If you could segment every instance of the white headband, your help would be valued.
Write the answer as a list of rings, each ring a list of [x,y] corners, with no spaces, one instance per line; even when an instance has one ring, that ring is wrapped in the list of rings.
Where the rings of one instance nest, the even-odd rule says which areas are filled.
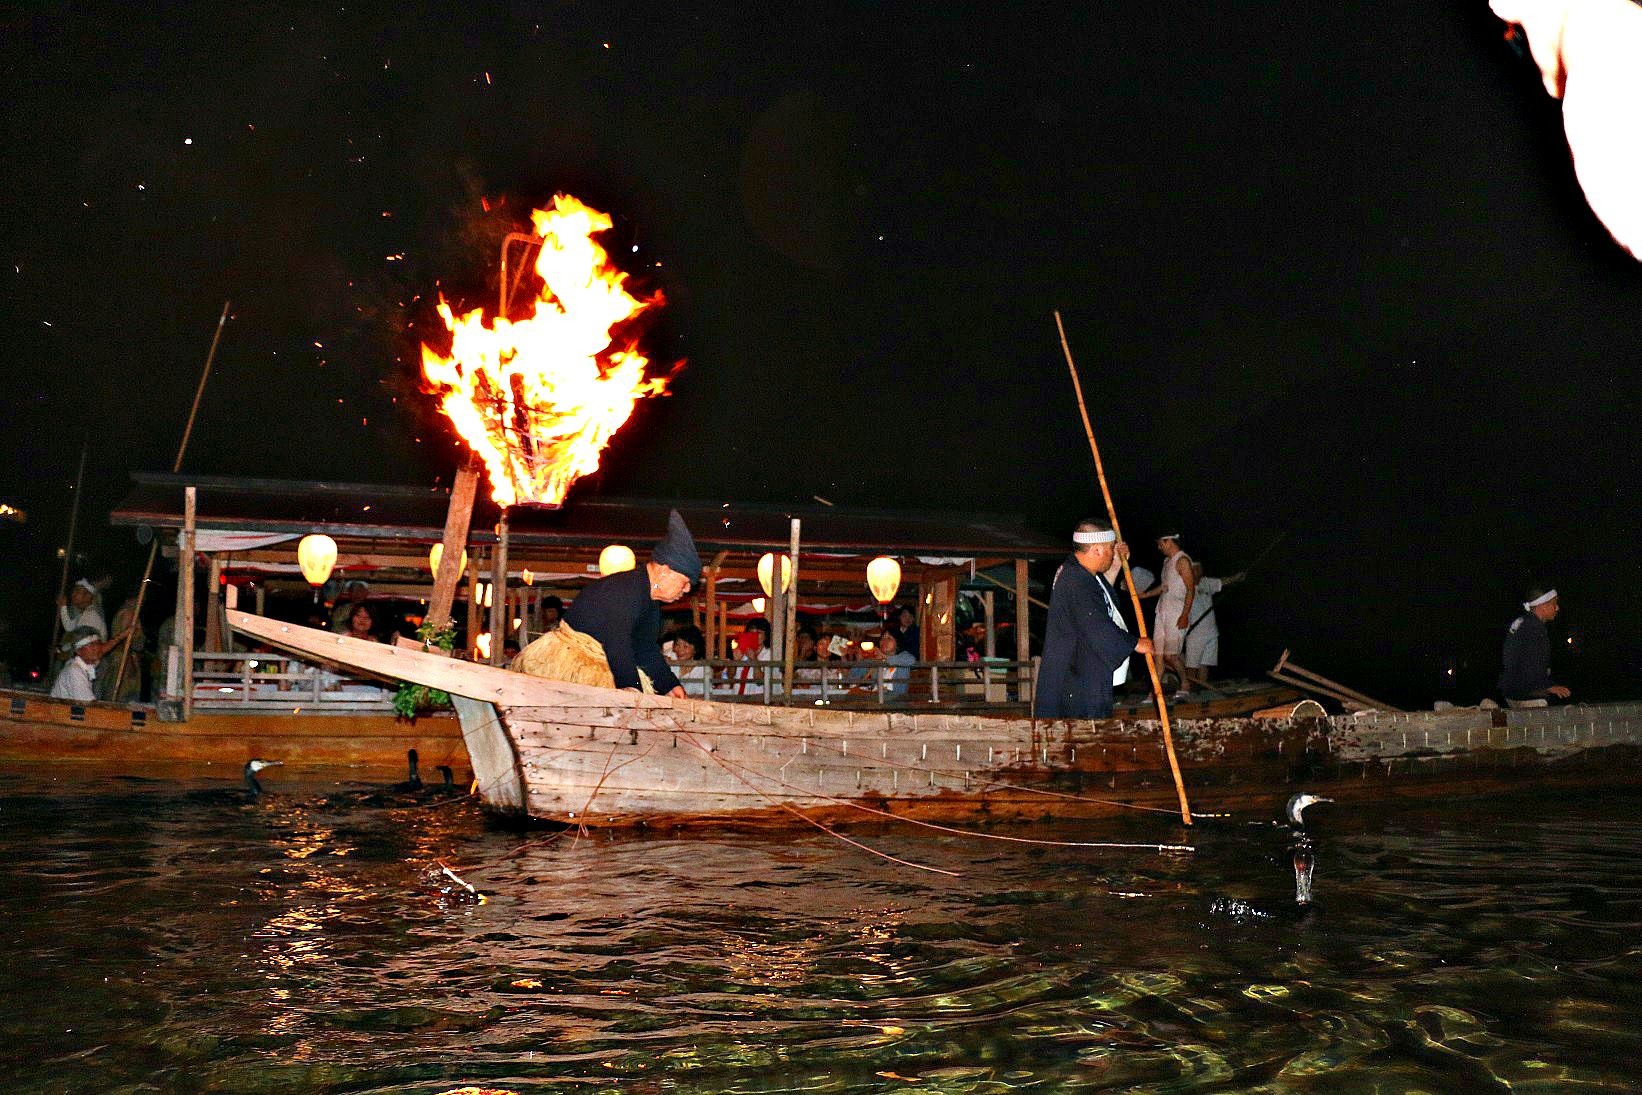
[[[1161,540],[1165,539],[1172,540],[1178,543],[1182,540],[1181,533],[1175,532],[1160,534],[1157,539]]]
[[[90,644],[100,641],[96,634],[82,636],[74,645],[74,649],[77,651]]]
[[[1558,593],[1554,588],[1536,598],[1522,603],[1525,610],[1530,610],[1536,607],[1547,603],[1558,598]]]
[[[1089,531],[1077,531],[1073,533],[1072,539],[1074,543],[1084,545],[1116,542],[1116,533],[1112,530],[1091,530]]]
[[[87,579],[81,578],[74,583],[76,587],[81,587],[94,595],[97,591],[95,585]]]

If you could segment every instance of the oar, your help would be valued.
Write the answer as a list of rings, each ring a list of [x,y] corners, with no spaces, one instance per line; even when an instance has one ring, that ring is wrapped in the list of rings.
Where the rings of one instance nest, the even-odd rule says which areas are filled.
[[[1071,375],[1078,406],[1096,467],[1097,474],[1111,524],[1120,544],[1123,540],[1099,451],[1082,395],[1078,373],[1058,309],[1054,314],[1061,342]],[[1154,653],[1148,652],[1145,656],[1151,679],[1154,698],[1160,718],[1165,749],[1178,797],[1182,822],[1190,827],[1192,818],[1172,738],[1172,730]],[[1126,584],[1130,592],[1139,636],[1146,639],[1147,633],[1138,595],[1130,573],[1128,559],[1120,552],[1119,557]]]

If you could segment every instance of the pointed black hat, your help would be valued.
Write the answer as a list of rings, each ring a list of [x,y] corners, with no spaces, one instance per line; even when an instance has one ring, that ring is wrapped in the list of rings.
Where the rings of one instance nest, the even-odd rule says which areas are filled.
[[[702,562],[690,533],[677,510],[671,510],[669,516],[667,532],[652,554],[653,561],[667,566],[690,579],[693,584],[700,581],[703,569]]]

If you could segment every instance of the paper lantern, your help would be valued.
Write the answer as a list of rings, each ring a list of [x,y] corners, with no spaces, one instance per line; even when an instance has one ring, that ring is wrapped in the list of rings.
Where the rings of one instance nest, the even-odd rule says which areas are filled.
[[[601,552],[598,562],[598,568],[601,575],[606,576],[631,570],[636,566],[636,558],[631,548],[620,544],[613,544],[605,547]]]
[[[754,597],[751,602],[751,606],[756,613],[762,614],[766,608],[766,600],[762,597]]]
[[[522,570],[520,576],[523,584],[527,586],[533,586],[534,576],[532,571],[527,568]]]
[[[893,600],[899,588],[901,576],[901,567],[895,559],[885,556],[881,556],[872,560],[867,567],[867,586],[879,604],[886,604]]]
[[[330,536],[322,534],[311,534],[302,538],[298,545],[297,554],[300,567],[304,577],[316,589],[325,584],[332,572],[337,556],[337,545]]]
[[[429,561],[430,571],[436,578],[443,556],[443,543],[433,545],[429,554]],[[464,548],[461,554],[458,573],[465,573],[468,565],[468,555]]]
[[[777,557],[780,561],[781,585],[783,594],[789,589],[791,582],[791,560],[787,555],[777,556],[772,553],[765,553],[760,559],[757,565],[757,574],[760,585],[767,597],[773,595],[773,574]]]

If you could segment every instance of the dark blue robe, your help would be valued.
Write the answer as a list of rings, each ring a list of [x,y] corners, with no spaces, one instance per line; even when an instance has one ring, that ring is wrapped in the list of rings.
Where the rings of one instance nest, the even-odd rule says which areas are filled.
[[[636,568],[602,578],[584,589],[564,614],[564,620],[577,631],[590,635],[602,644],[617,688],[640,688],[638,669],[643,667],[657,693],[666,694],[680,684],[660,650],[661,613],[659,604],[651,597],[647,568],[642,564]]]
[[[1549,634],[1545,624],[1531,609],[1521,614],[1510,626],[1503,646],[1502,669],[1499,685],[1504,697],[1509,700],[1524,700],[1543,697],[1551,686]]]
[[[1113,709],[1113,674],[1135,650],[1136,637],[1113,622],[1108,612],[1107,599],[1113,592],[1103,577],[1086,572],[1073,555],[1068,557],[1054,578],[1042,656],[1036,684],[1036,716],[1040,718],[1097,718],[1111,716]]]

